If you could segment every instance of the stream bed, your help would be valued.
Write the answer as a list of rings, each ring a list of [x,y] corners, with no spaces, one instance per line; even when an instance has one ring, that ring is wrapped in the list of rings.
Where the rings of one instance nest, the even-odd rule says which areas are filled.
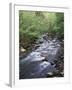
[[[37,47],[32,51],[25,57],[20,60],[19,65],[20,66],[19,69],[19,78],[22,79],[37,78],[42,78],[57,77],[63,77],[64,73],[63,75],[63,67],[62,67],[63,65],[63,61],[60,61],[58,58],[58,57],[63,56],[59,54],[63,52],[61,50],[61,46],[60,42],[61,43],[57,38],[52,39],[48,38],[45,34],[45,36],[43,35],[42,37],[38,39],[36,43]],[[59,64],[61,67],[60,69],[56,69],[59,68]],[[61,72],[59,70],[62,68]],[[63,60],[63,58],[61,59]]]

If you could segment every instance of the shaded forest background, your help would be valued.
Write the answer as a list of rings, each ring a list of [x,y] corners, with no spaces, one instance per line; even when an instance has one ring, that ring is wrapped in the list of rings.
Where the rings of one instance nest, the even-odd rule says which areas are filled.
[[[60,40],[63,40],[64,38],[64,13],[57,13],[53,12],[55,13],[51,12],[52,13],[47,12],[35,11],[26,11],[20,10],[19,13],[19,42],[20,46],[19,44],[20,53],[20,57],[21,57],[23,52],[23,56],[25,51],[25,55],[30,51],[32,50],[33,46],[34,46],[37,39],[42,35],[46,33],[49,35],[47,36],[52,38],[56,37]]]

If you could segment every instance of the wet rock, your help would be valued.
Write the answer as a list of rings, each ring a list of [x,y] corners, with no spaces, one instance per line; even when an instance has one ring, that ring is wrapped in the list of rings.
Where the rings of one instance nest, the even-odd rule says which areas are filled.
[[[43,36],[43,39],[47,41],[48,40],[48,36],[44,35],[46,36]]]
[[[41,56],[47,58],[48,58],[48,54],[46,53],[41,53]]]
[[[49,72],[45,75],[48,77],[53,77],[53,73],[51,72]]]
[[[43,59],[42,61],[49,61],[47,59]]]
[[[62,72],[64,71],[60,72],[60,74],[63,78],[64,75],[64,72]]]
[[[20,52],[26,52],[26,49],[25,49],[22,47],[21,46]]]
[[[52,72],[48,72],[47,75],[53,75],[53,73]]]
[[[50,62],[52,66],[53,65],[56,64],[54,62]]]
[[[41,45],[36,45],[35,44],[34,49],[36,49]]]
[[[45,41],[44,40],[43,38],[39,38],[39,40],[35,43],[40,44],[41,44]]]
[[[44,41],[39,41],[40,44],[44,43],[42,42]]]

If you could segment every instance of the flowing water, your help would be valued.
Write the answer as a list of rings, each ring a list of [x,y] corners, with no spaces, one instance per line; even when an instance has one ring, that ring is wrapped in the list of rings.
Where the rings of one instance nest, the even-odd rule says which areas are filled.
[[[21,60],[20,61],[20,79],[33,78],[41,78],[46,77],[48,72],[52,72],[56,70],[54,63],[52,66],[51,61],[52,63],[55,59],[58,51],[60,47],[60,44],[58,40],[56,39],[58,38],[50,39],[51,38],[48,39],[47,35],[44,39],[44,36],[40,37],[42,38],[39,38],[37,42],[36,41],[37,45],[39,45],[37,49],[32,51],[32,52],[27,55],[27,57],[26,57]]]

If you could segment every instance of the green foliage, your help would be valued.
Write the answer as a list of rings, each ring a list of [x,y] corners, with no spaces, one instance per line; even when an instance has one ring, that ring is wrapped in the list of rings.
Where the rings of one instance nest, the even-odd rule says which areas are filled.
[[[33,11],[26,11],[20,10],[19,13],[19,26],[20,40],[20,44],[25,47],[26,46],[30,44],[35,42],[41,35],[45,33],[49,33],[50,36],[56,36],[57,34],[58,38],[63,38],[64,34],[64,14],[62,13],[51,13],[45,12],[35,11],[37,12]]]
[[[63,40],[64,36],[64,14],[62,13],[56,13],[56,28],[58,36],[58,38],[62,38]]]

